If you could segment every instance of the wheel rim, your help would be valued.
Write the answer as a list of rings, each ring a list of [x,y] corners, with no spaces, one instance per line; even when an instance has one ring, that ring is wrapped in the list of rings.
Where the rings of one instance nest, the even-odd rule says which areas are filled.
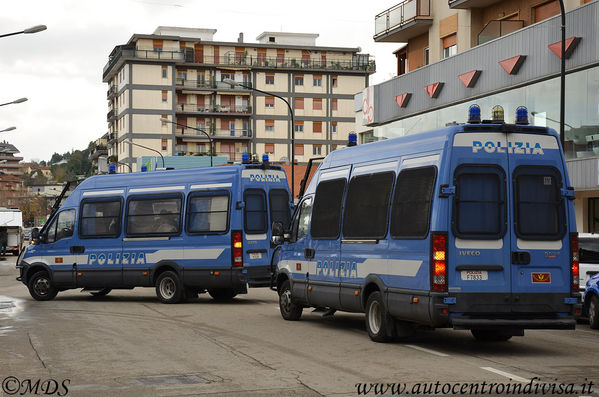
[[[48,294],[50,287],[50,280],[44,277],[39,277],[34,283],[34,284],[33,288],[37,295],[44,296],[48,295]]]
[[[286,313],[289,313],[291,308],[291,294],[290,290],[286,289],[281,295],[280,298],[280,306],[282,310]]]
[[[174,280],[168,277],[165,278],[160,281],[160,292],[163,298],[168,299],[170,299],[175,295],[176,287]]]
[[[373,301],[370,306],[370,310],[368,312],[368,321],[370,330],[374,334],[378,334],[380,330],[382,321],[381,314],[381,309],[380,305],[378,301]]]

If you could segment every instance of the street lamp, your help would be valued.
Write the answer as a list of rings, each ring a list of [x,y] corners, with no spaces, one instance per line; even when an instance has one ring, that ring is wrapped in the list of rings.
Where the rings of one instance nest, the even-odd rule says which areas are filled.
[[[209,140],[210,144],[210,166],[213,167],[213,143],[212,139],[208,133],[204,130],[199,128],[191,127],[174,122],[166,118],[160,118],[160,121],[163,122],[173,124],[184,128],[188,128],[201,132],[205,134]]]
[[[47,29],[46,25],[37,25],[32,27],[31,27],[22,31],[21,31],[5,34],[0,35],[0,38],[11,36],[19,34],[30,34],[35,33],[46,30]]]
[[[553,122],[560,125],[561,127],[561,122],[557,120],[555,120],[546,116],[544,116],[545,119]],[[540,113],[538,112],[532,111],[531,114],[533,116],[540,115]],[[562,124],[572,129],[576,128],[566,123],[564,123]]]
[[[291,190],[292,200],[296,199],[295,198],[294,191],[294,175],[295,153],[295,135],[294,116],[292,108],[288,100],[283,97],[273,93],[265,91],[249,86],[243,84],[230,79],[224,79],[223,82],[230,85],[231,87],[238,86],[261,93],[278,98],[285,102],[288,108],[290,116],[291,124],[291,181]]]
[[[16,129],[16,127],[12,126],[7,128],[6,128],[2,130],[0,130],[0,132],[11,131]]]
[[[24,102],[28,100],[28,98],[20,98],[13,101],[5,103],[0,104],[0,106],[3,106],[11,104],[16,104]]]
[[[162,163],[163,167],[161,168],[166,168],[165,165],[165,163],[163,155],[158,151],[152,148],[144,146],[140,144],[135,143],[130,141],[124,140],[123,142],[127,143],[128,144],[141,147],[155,152],[159,154],[162,160]]]

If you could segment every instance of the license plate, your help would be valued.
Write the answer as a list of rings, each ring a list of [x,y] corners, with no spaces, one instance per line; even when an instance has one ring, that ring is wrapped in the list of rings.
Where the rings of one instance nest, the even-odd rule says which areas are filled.
[[[250,259],[261,259],[262,257],[262,253],[250,253],[249,256]]]
[[[481,271],[470,270],[466,271],[461,271],[461,278],[462,280],[473,281],[479,281],[488,280],[488,272],[486,271]]]

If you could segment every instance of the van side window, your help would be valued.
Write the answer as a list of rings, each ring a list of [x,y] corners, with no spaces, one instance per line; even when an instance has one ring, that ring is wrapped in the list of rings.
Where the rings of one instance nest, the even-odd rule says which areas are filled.
[[[385,172],[381,173],[355,176],[351,179],[348,190],[343,219],[343,238],[349,238],[378,239],[385,238],[387,231],[389,206],[394,179],[394,172]]]
[[[229,208],[229,196],[228,192],[215,192],[195,193],[191,196],[189,204],[189,210],[188,231],[191,233],[223,233],[228,230]]]
[[[505,233],[505,221],[506,217],[505,200],[505,172],[500,168],[495,166],[479,165],[466,165],[458,168],[455,173],[454,181],[456,188],[456,196],[454,201],[453,218],[454,234],[459,238],[484,239],[500,239]]]
[[[271,218],[271,222],[281,222],[283,226],[284,230],[288,230],[290,225],[290,216],[291,218],[289,203],[289,196],[286,190],[282,189],[272,189],[269,193],[270,210]]]
[[[400,172],[398,177],[394,195],[391,213],[391,222],[390,231],[392,238],[398,239],[402,238],[423,239],[428,235],[430,223],[431,211],[436,175],[436,167],[422,167],[420,168],[405,169]]]
[[[81,237],[116,237],[120,235],[121,221],[121,199],[109,199],[111,200],[93,201],[84,201],[82,204],[79,232]]]
[[[245,208],[244,213],[244,220],[246,233],[256,234],[261,233],[266,233],[267,229],[267,221],[266,198],[264,191],[257,189],[247,189],[244,193]]]
[[[560,193],[561,179],[559,172],[551,167],[520,166],[514,172],[514,189],[515,199],[514,203],[515,217],[515,231],[517,236],[523,239],[555,240],[563,238],[566,229],[564,203]]]
[[[163,197],[137,197],[129,200],[128,207],[126,230],[127,234],[132,236],[147,235],[163,235],[168,234],[172,235],[180,233],[181,203],[181,197]]]
[[[325,181],[319,183],[316,190],[314,204],[311,229],[311,236],[316,239],[337,239],[340,232],[340,226],[342,202],[346,184],[346,179],[339,179],[335,180]]]
[[[312,198],[308,198],[302,202],[299,209],[299,213],[297,218],[295,234],[294,239],[296,241],[307,236],[310,228],[310,223],[312,208]]]
[[[52,243],[64,238],[70,237],[73,235],[75,218],[75,210],[66,210],[59,213],[48,229],[47,239],[47,243]]]

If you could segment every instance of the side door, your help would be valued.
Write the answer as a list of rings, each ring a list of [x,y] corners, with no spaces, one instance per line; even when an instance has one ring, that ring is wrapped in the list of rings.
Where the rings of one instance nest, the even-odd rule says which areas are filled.
[[[114,288],[123,285],[121,260],[122,248],[122,238],[121,238],[123,203],[123,197],[106,197],[98,198],[82,199],[80,207],[78,235],[80,240],[80,245],[73,248],[80,252],[83,260],[77,265],[77,286],[91,288]]]
[[[51,276],[55,285],[60,288],[76,288],[75,275],[75,270],[80,258],[78,253],[71,253],[71,246],[77,243],[73,237],[75,225],[76,213],[76,209],[66,209],[56,214],[56,215],[47,229],[45,237],[45,248],[44,259],[50,268],[51,272]]]

